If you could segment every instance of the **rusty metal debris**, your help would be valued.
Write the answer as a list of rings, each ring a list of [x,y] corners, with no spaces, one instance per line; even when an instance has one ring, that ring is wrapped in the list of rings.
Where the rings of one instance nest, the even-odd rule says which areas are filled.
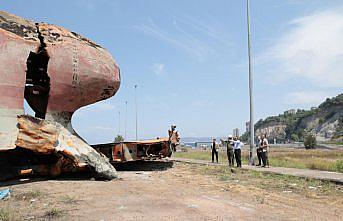
[[[65,171],[72,171],[90,167],[103,177],[111,179],[116,177],[115,169],[111,165],[76,134],[71,125],[71,119],[74,112],[79,108],[113,96],[119,88],[120,82],[119,68],[111,55],[102,47],[78,34],[57,26],[44,23],[35,23],[0,10],[0,62],[1,68],[0,77],[0,179],[11,176],[4,173],[18,175],[31,173],[57,175]],[[24,98],[35,113],[35,117],[24,116]]]
[[[99,152],[100,152],[110,159],[110,162],[114,164],[117,163],[132,161],[141,160],[159,159],[160,158],[170,157],[172,153],[170,146],[170,138],[160,138],[155,140],[133,141],[122,142],[92,145],[93,148]]]
[[[107,159],[78,137],[74,135],[59,123],[52,121],[40,119],[26,115],[20,115],[18,119],[19,134],[16,143],[17,146],[16,151],[3,151],[0,155],[3,158],[8,158],[12,160],[4,166],[11,166],[11,172],[2,171],[1,174],[6,174],[6,178],[14,177],[20,175],[29,175],[34,174],[56,176],[60,175],[61,173],[82,171],[83,170],[93,170],[101,177],[109,179],[113,179],[117,177],[116,171]],[[10,155],[15,155],[24,157],[14,158]],[[26,155],[29,151],[31,153]]]

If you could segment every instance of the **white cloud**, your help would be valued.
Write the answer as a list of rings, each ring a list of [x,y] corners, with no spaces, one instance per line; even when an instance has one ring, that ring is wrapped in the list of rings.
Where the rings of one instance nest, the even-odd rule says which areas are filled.
[[[154,73],[158,76],[164,75],[166,73],[165,70],[165,64],[161,63],[155,63],[152,65],[152,69]]]
[[[114,128],[102,126],[95,126],[93,127],[92,128],[92,129],[97,130],[113,131],[114,131]]]
[[[296,92],[292,92],[286,95],[286,103],[288,104],[292,104],[301,105],[299,104],[306,105],[314,105],[316,106],[323,102],[326,98],[331,97],[329,93],[322,91],[300,91]]]
[[[82,118],[83,117],[87,117],[90,115],[95,114],[101,112],[114,112],[112,111],[116,109],[116,107],[114,104],[108,103],[104,103],[108,101],[101,101],[103,102],[98,102],[94,104],[89,105],[81,108],[77,110],[77,116]]]
[[[115,109],[115,105],[108,103],[102,103],[94,105],[94,109],[101,111],[115,110],[113,109]]]
[[[161,40],[177,48],[182,50],[193,57],[197,58],[199,60],[203,60],[207,57],[216,53],[216,50],[211,46],[209,42],[214,42],[220,43],[221,46],[228,46],[228,40],[221,37],[220,32],[200,21],[191,17],[185,17],[181,18],[177,18],[172,21],[172,28],[168,30],[159,26],[150,18],[147,23],[140,25],[134,26],[135,29],[143,32],[153,37]],[[212,41],[209,41],[208,38],[212,39]]]
[[[222,26],[218,23],[214,23],[214,20],[211,21],[211,24],[208,24],[208,20],[211,18],[207,18],[207,23],[202,20],[196,18],[189,15],[185,15],[183,16],[178,16],[181,23],[187,25],[195,31],[199,32],[199,34],[205,35],[209,37],[213,40],[216,41],[221,44],[221,46],[231,47],[232,45],[231,41],[226,35],[226,34],[220,26]],[[173,25],[177,28],[179,28],[176,22],[175,20]]]
[[[316,12],[308,16],[302,17],[294,20],[289,23],[290,29],[287,31],[278,39],[274,43],[266,52],[257,58],[258,65],[267,65],[267,69],[272,70],[268,73],[273,75],[271,81],[279,83],[292,78],[308,80],[316,86],[325,87],[343,87],[343,8],[337,9],[320,12]]]

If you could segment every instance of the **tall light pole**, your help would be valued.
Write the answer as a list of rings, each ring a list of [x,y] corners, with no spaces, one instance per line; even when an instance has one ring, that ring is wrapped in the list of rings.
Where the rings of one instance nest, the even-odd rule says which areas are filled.
[[[118,131],[118,135],[120,135],[121,131],[121,124],[120,119],[121,115],[120,117],[120,110],[118,113],[119,118],[118,116],[118,129],[119,127]]]
[[[126,140],[127,136],[127,103],[129,102],[125,101],[125,127],[124,140]]]
[[[137,103],[137,89],[138,85],[137,84],[134,86],[135,90],[135,116],[136,114],[135,118],[136,117],[135,121],[136,129],[136,140],[138,140],[138,113],[136,112],[138,112],[137,108],[138,110]]]
[[[254,165],[254,125],[253,106],[253,85],[252,66],[251,47],[251,41],[250,22],[250,2],[251,1],[247,0],[247,19],[248,39],[248,50],[249,70],[249,87],[250,107],[250,146],[249,161],[249,165]]]

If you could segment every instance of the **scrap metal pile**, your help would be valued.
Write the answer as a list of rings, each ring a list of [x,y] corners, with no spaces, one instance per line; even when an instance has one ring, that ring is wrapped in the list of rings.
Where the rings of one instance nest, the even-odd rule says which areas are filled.
[[[102,144],[92,145],[93,148],[99,152],[105,155],[113,164],[131,161],[144,160],[156,159],[168,157],[172,156],[171,142],[169,138],[160,138],[155,140],[133,141],[122,142]]]
[[[100,46],[78,34],[57,26],[44,23],[35,23],[0,10],[0,134],[0,179],[6,179],[26,174],[46,174],[55,176],[65,172],[79,171],[83,169],[92,170],[102,177],[112,179],[117,177],[116,170],[103,155],[97,152],[75,133],[71,125],[71,119],[74,112],[81,107],[113,96],[119,88],[120,82],[120,75],[119,68],[110,54]],[[24,98],[35,113],[35,117],[24,115]]]

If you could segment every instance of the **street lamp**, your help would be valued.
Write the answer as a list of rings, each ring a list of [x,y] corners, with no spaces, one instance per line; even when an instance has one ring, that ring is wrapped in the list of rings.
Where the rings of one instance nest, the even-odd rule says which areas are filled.
[[[120,119],[121,115],[120,117],[120,112],[119,110],[118,114],[119,112],[118,117],[119,115],[118,120],[118,129],[119,127],[118,131],[118,135],[120,135],[121,131],[121,124]]]
[[[136,112],[138,112],[137,108],[138,110],[137,103],[137,89],[138,85],[137,84],[134,86],[135,90],[135,116],[136,114],[135,118],[136,116],[135,122],[136,120],[135,124],[136,122],[136,140],[138,140],[138,113]]]
[[[124,138],[126,141],[127,137],[127,103],[129,102],[125,101],[125,129]]]
[[[249,161],[249,165],[254,165],[254,133],[253,104],[253,83],[252,66],[251,47],[251,42],[250,23],[250,2],[251,1],[247,0],[247,19],[248,39],[248,50],[249,70],[249,87],[250,107],[250,144]]]

